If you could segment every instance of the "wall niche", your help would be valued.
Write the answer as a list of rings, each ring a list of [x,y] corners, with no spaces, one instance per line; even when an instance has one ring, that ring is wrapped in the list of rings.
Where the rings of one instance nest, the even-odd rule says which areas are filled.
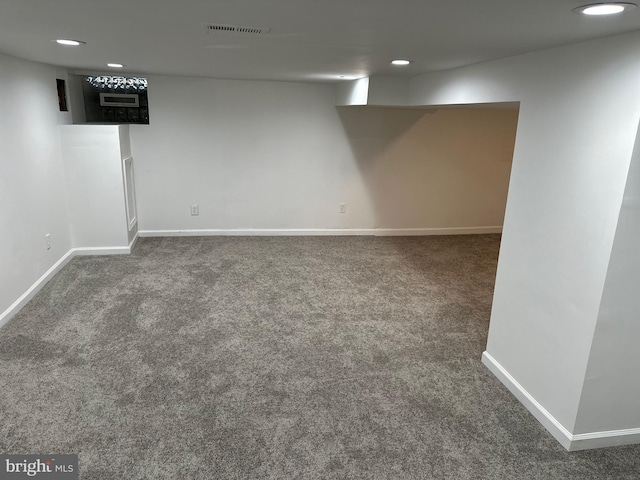
[[[127,124],[149,124],[148,85],[147,79],[142,77],[134,77],[99,75],[93,76],[84,76],[82,84],[86,118],[86,123]]]

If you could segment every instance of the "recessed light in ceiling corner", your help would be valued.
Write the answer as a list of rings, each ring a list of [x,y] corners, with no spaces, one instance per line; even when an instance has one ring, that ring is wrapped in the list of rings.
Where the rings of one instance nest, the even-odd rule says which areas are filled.
[[[86,42],[81,41],[77,40],[67,39],[55,39],[56,43],[66,46],[78,46],[86,44]]]
[[[410,64],[414,62],[412,60],[404,59],[394,59],[396,60],[392,60],[391,63],[392,65],[401,66],[405,66]]]
[[[584,5],[574,9],[574,12],[592,16],[601,16],[617,14],[635,9],[637,5],[632,3],[620,2],[599,3]]]
[[[123,68],[125,66],[124,64],[116,63],[108,63],[107,66],[113,68]]]

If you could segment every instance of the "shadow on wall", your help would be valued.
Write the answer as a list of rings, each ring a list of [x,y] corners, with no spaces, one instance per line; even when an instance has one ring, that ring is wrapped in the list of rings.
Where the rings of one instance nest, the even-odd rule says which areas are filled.
[[[336,107],[351,148],[368,190],[375,216],[375,229],[428,229],[501,227],[503,223],[514,147],[518,115],[518,109],[453,108],[427,109],[388,107]]]

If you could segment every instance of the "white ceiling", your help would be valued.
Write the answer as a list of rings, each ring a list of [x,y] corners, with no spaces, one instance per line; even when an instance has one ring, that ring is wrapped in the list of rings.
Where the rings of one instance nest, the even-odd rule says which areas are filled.
[[[341,75],[357,77],[374,74],[412,75],[470,64],[598,37],[640,29],[640,8],[625,14],[608,17],[589,17],[573,13],[572,9],[587,2],[576,0],[101,0],[0,0],[0,52],[36,61],[69,67],[74,70],[104,72],[107,61],[127,64],[119,73],[184,75],[227,78],[308,81],[336,81]],[[269,34],[206,33],[202,23],[237,24],[272,28]],[[74,48],[58,46],[54,41],[57,37],[84,40],[86,45]],[[408,67],[393,67],[388,64],[392,58],[409,58],[416,61]]]

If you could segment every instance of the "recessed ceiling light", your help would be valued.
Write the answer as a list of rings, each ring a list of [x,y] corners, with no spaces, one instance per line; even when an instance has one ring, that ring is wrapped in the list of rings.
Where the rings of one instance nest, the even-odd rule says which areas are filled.
[[[631,3],[598,3],[596,4],[591,4],[582,6],[574,9],[574,12],[581,13],[587,15],[594,16],[611,15],[620,13],[634,9],[638,5]]]
[[[395,59],[397,60],[392,60],[391,64],[399,66],[404,66],[408,65],[413,62],[411,60],[403,59]]]
[[[123,68],[125,65],[117,63],[108,63],[107,66],[113,68]]]
[[[66,39],[58,39],[57,38],[56,43],[67,46],[78,46],[84,44],[85,44],[85,42],[76,40]]]

